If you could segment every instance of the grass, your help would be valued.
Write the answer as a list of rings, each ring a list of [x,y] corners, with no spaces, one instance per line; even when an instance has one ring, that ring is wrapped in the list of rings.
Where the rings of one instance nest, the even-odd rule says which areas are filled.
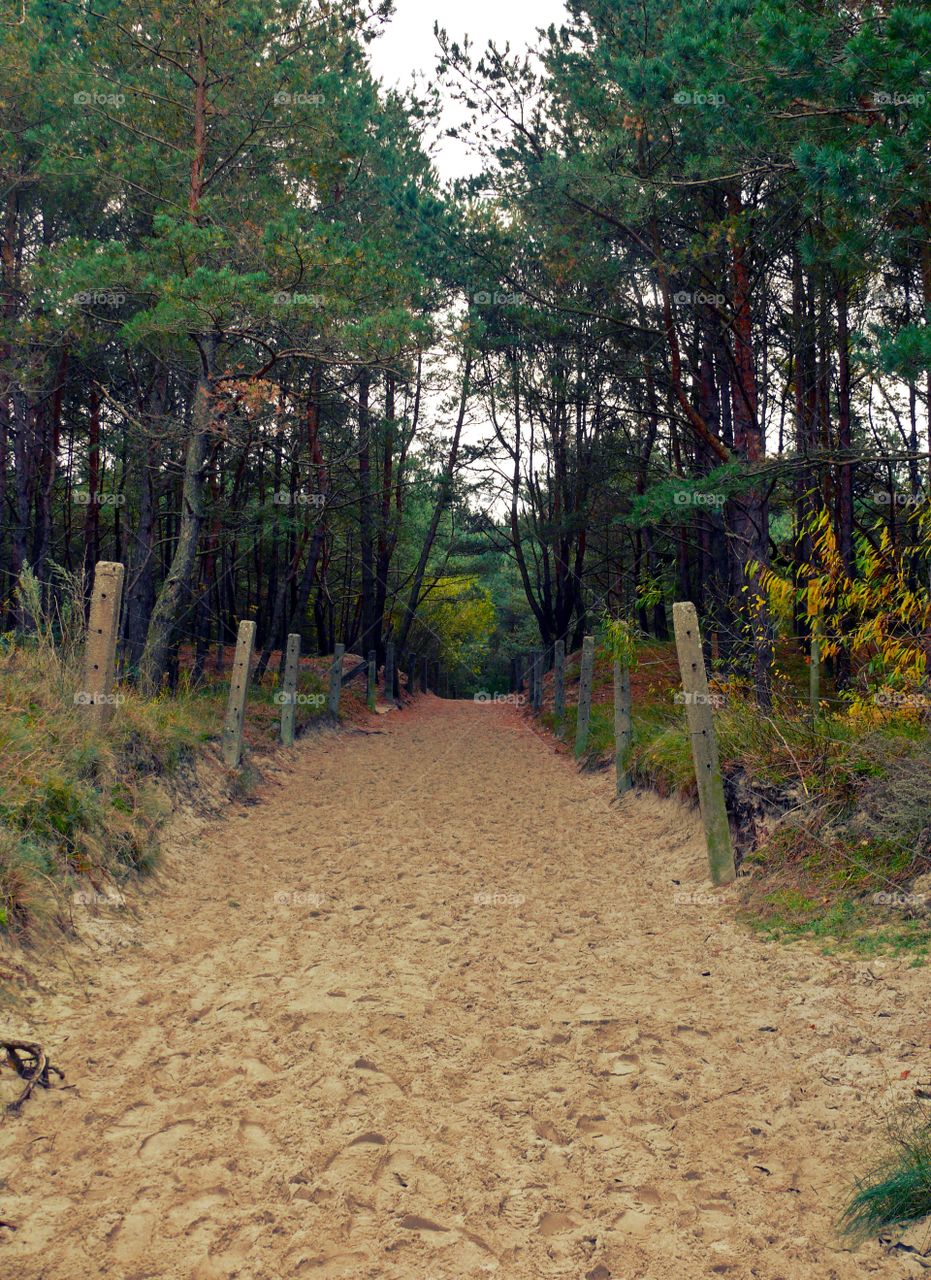
[[[875,898],[906,890],[915,877],[931,871],[931,823],[927,802],[927,780],[931,775],[931,740],[926,726],[895,716],[874,722],[852,719],[830,689],[815,727],[807,712],[807,666],[793,646],[779,652],[772,713],[763,716],[741,687],[719,684],[724,701],[714,714],[729,809],[737,825],[747,876],[741,878],[744,918],[755,928],[784,941],[807,938],[824,948],[864,955],[887,953],[912,956],[914,963],[923,963],[931,945],[931,899],[913,912]],[[698,802],[685,710],[673,700],[679,686],[674,644],[650,641],[640,646],[638,666],[632,672],[633,740],[627,763],[637,785],[694,803]],[[613,754],[613,692],[609,662],[597,657],[587,765],[607,762]],[[564,739],[572,747],[576,718],[572,680],[578,669],[578,654],[566,663],[569,684]],[[554,729],[552,709],[545,709],[542,723]]]
[[[843,1215],[842,1226],[847,1234],[859,1239],[882,1233],[899,1232],[931,1216],[931,1124],[926,1109],[911,1108],[894,1116],[889,1126],[889,1152],[879,1165],[860,1181]]]
[[[149,870],[157,860],[159,831],[172,811],[174,787],[187,784],[184,768],[219,740],[229,687],[222,678],[194,687],[183,674],[178,691],[147,699],[120,684],[121,699],[105,732],[94,730],[84,708],[73,703],[80,685],[81,651],[62,631],[40,626],[36,635],[24,641],[0,637],[0,930],[23,937],[48,923],[68,927],[67,898],[83,877],[96,886]],[[257,753],[276,747],[281,708],[275,699],[277,679],[271,675],[250,692],[245,729],[246,745]],[[313,669],[301,669],[296,731],[324,714],[322,679]],[[256,778],[247,761],[243,769],[226,783],[229,794],[242,794]]]

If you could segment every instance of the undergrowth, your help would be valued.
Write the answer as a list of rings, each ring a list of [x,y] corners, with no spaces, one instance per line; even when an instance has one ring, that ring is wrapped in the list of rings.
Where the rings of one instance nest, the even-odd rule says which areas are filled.
[[[849,715],[843,703],[829,691],[814,725],[806,708],[807,667],[790,648],[780,658],[772,711],[764,715],[739,685],[711,682],[722,698],[713,715],[735,840],[743,859],[743,917],[755,928],[784,941],[807,937],[826,950],[842,949],[864,956],[884,953],[903,954],[922,964],[931,946],[931,878],[931,817],[927,789],[931,771],[931,735],[922,721],[893,714],[863,720]],[[674,700],[679,687],[674,645],[651,641],[641,646],[633,674],[633,739],[627,763],[636,785],[691,802],[698,802],[685,709]],[[586,766],[606,764],[613,756],[613,695],[610,668],[602,655],[597,662]],[[570,689],[562,738],[572,746],[576,725],[572,680],[578,669],[577,654],[567,665]],[[553,710],[545,709],[542,721],[555,732]]]
[[[82,877],[97,885],[151,869],[157,857],[159,830],[172,809],[171,786],[180,768],[220,738],[229,684],[221,679],[195,685],[183,674],[176,691],[144,699],[125,683],[118,684],[119,701],[104,732],[94,729],[85,706],[75,705],[75,694],[81,687],[83,610],[66,591],[52,619],[43,614],[42,602],[27,573],[22,584],[35,630],[27,636],[0,636],[0,929],[23,937],[43,923],[68,924],[67,896]],[[275,702],[276,677],[269,675],[261,687],[250,690],[245,730],[246,743],[254,749],[271,749],[276,743],[281,707]],[[314,671],[300,672],[297,732],[324,711],[318,702],[323,682]],[[251,775],[245,768],[231,783],[230,795],[241,793]]]

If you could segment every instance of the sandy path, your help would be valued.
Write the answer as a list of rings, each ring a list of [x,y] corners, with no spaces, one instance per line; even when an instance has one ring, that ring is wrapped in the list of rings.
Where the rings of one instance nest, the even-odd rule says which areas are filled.
[[[26,1279],[392,1277],[441,1280],[470,1276],[686,1279],[715,1276],[832,1280],[871,1274],[903,1280],[912,1264],[869,1245],[854,1255],[839,1246],[831,1227],[848,1179],[864,1160],[881,1101],[926,1063],[925,974],[892,964],[853,965],[759,942],[732,922],[729,907],[675,901],[705,884],[695,819],[650,796],[612,808],[606,776],[580,776],[508,708],[424,699],[416,709],[380,717],[380,733],[331,736],[302,744],[256,805],[239,809],[169,865],[146,895],[130,941],[97,968],[94,987],[65,992],[71,1015],[45,1032],[73,1087],[40,1095],[0,1131],[0,1216],[20,1225],[0,1232],[0,1272]]]

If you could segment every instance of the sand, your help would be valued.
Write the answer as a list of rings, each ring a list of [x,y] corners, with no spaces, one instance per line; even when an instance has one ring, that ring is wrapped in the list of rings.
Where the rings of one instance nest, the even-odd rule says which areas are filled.
[[[883,1105],[910,1092],[927,1062],[926,974],[894,961],[850,962],[760,940],[734,920],[735,889],[710,894],[695,814],[651,795],[613,803],[607,774],[581,775],[510,707],[423,698],[411,709],[379,716],[369,728],[302,741],[258,795],[170,856],[132,915],[105,906],[94,962],[35,1005],[30,1026],[67,1072],[67,1087],[39,1093],[0,1128],[0,1219],[0,1271],[23,1280],[379,1277],[430,1280],[465,1277],[687,1280],[715,1275],[790,1280],[919,1275],[917,1260],[870,1243],[853,1253],[833,1228],[850,1181],[874,1150]]]

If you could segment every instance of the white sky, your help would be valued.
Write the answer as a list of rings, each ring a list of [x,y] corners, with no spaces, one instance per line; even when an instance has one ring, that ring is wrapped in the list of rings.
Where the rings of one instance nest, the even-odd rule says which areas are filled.
[[[516,53],[536,43],[536,29],[565,20],[565,8],[562,0],[472,0],[462,5],[444,5],[435,0],[395,0],[396,13],[382,35],[370,45],[368,50],[374,72],[387,85],[408,86],[416,72],[428,81],[432,80],[438,48],[433,32],[434,22],[446,29],[450,39],[461,43],[467,34],[476,55],[484,49],[490,38],[500,45],[507,41]],[[434,152],[434,159],[441,178],[449,179],[477,172],[480,166],[464,142],[444,137]],[[456,115],[456,104],[450,103],[444,128],[461,122]]]

